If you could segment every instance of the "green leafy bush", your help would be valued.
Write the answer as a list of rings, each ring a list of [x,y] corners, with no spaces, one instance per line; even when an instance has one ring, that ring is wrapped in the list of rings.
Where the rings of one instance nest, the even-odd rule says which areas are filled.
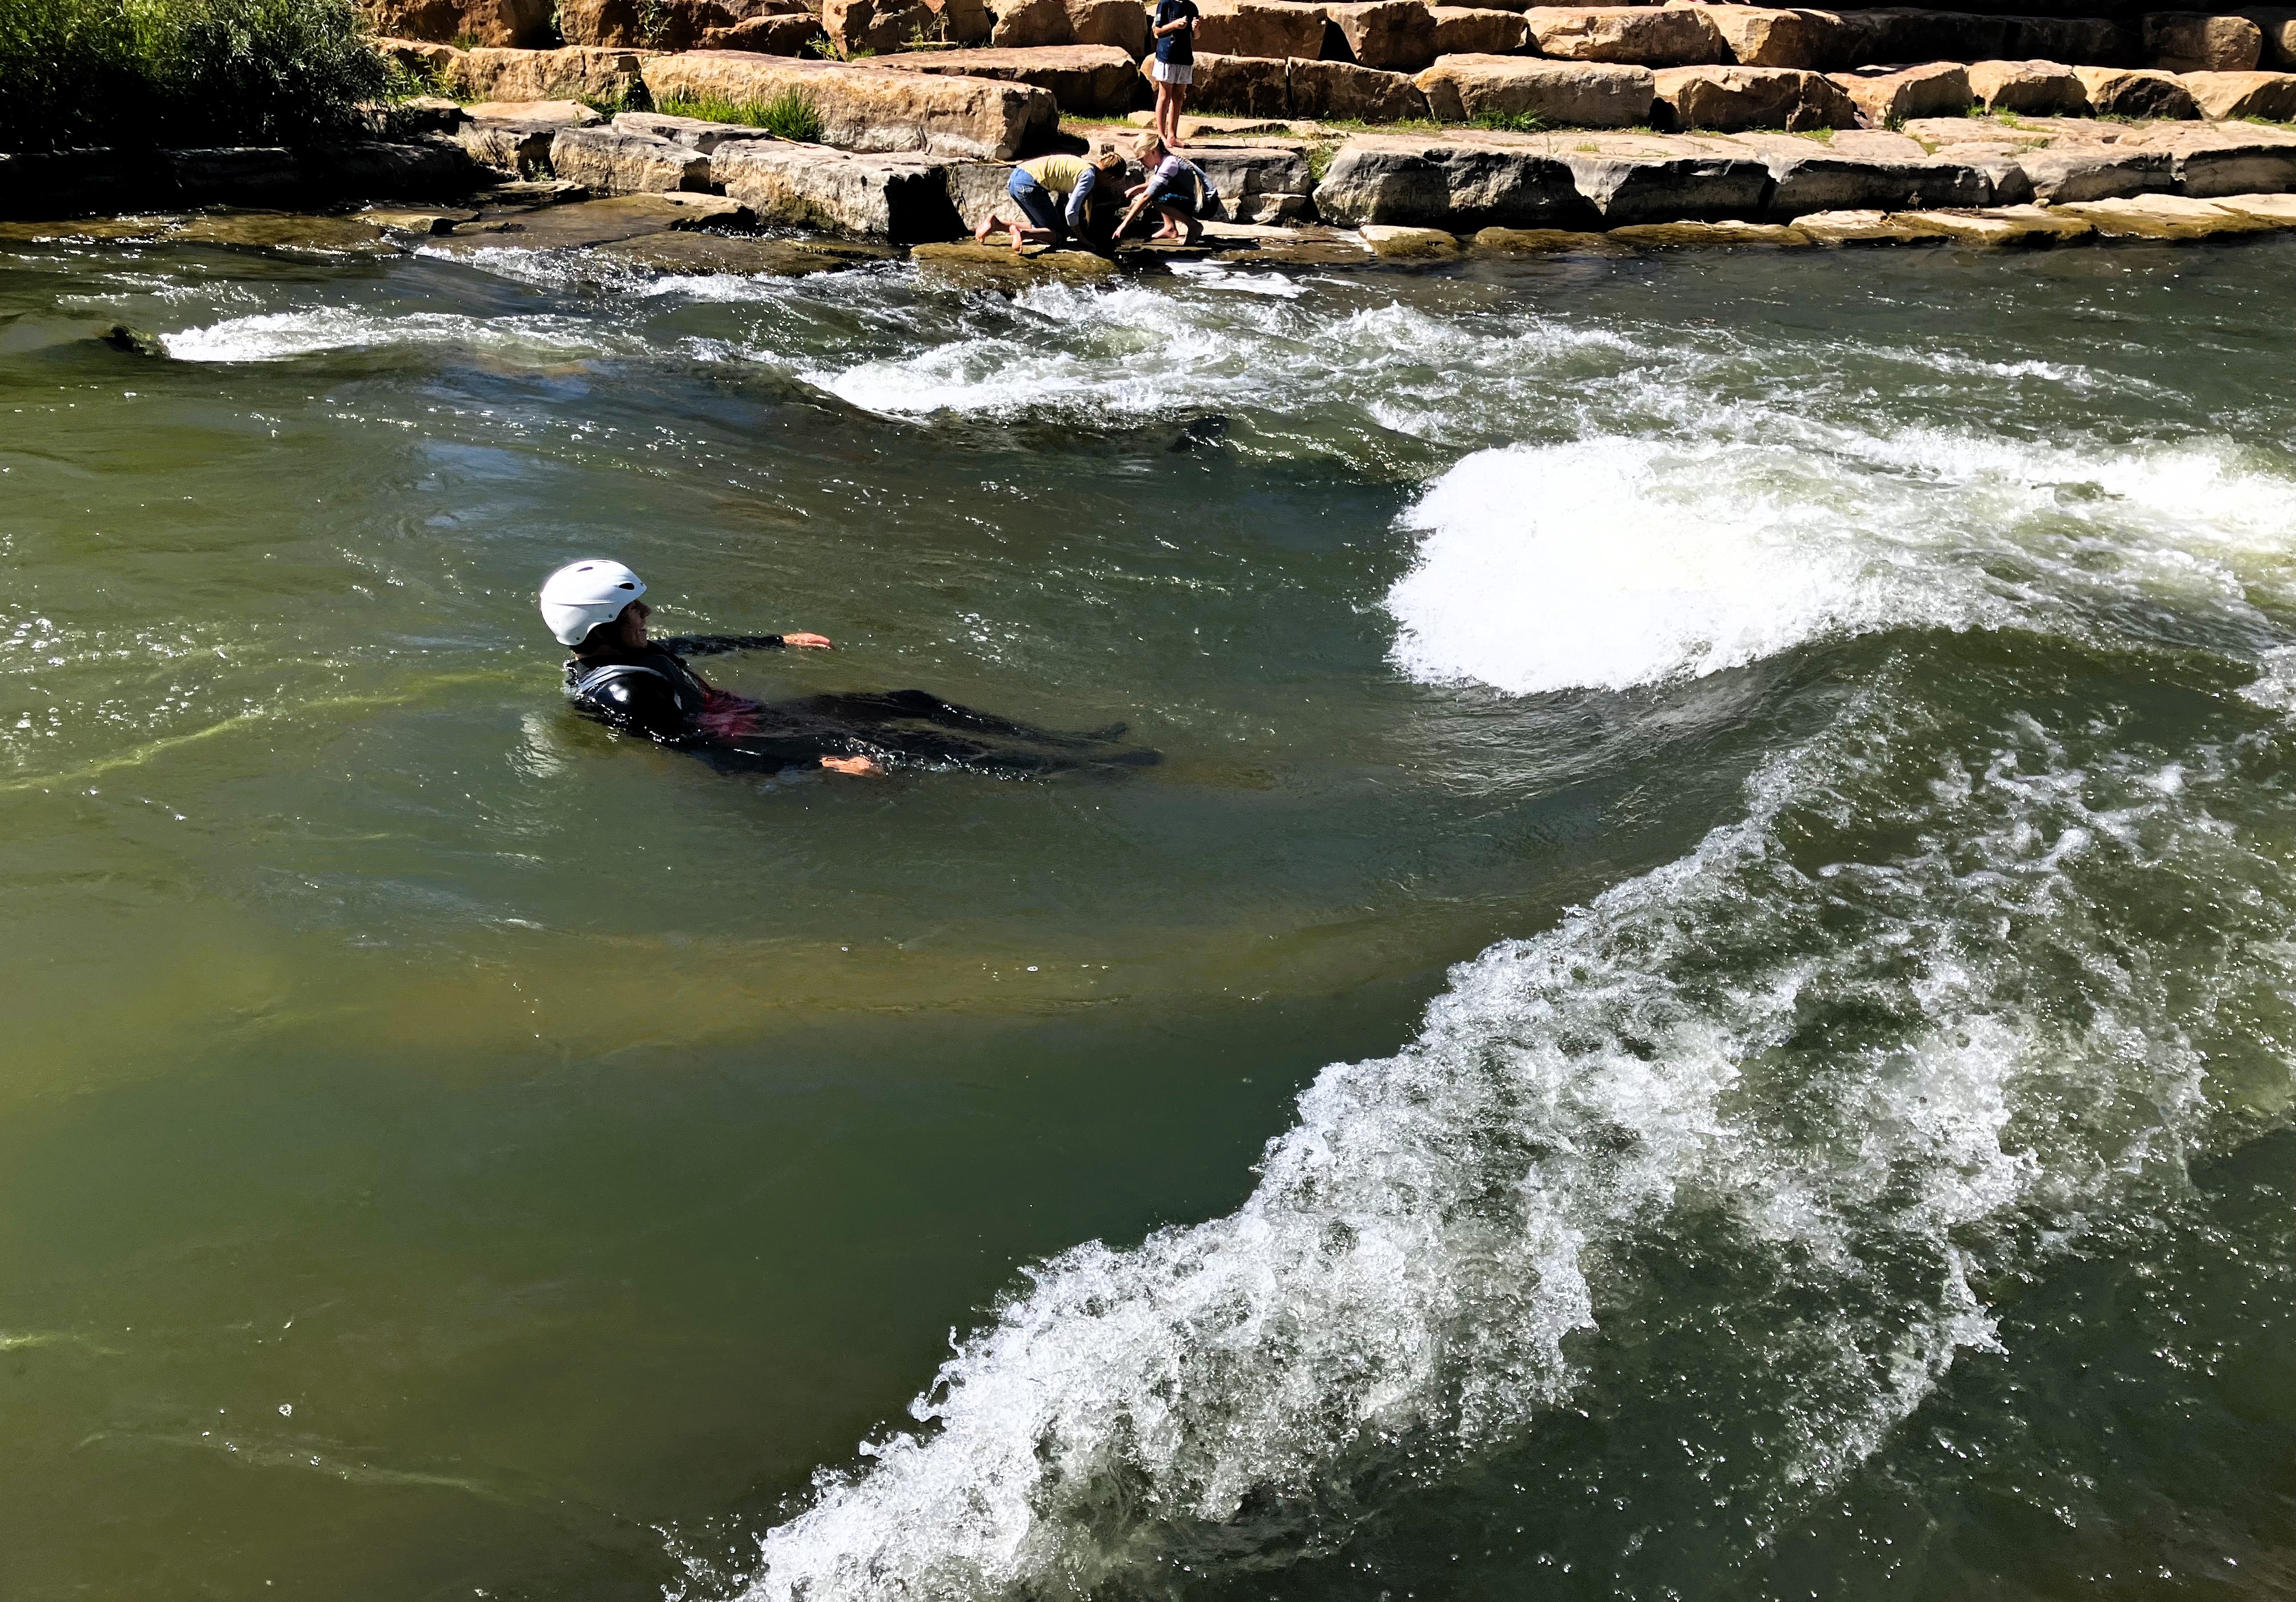
[[[0,149],[29,150],[99,145],[306,143],[354,132],[357,102],[385,97],[390,86],[387,65],[367,45],[351,0],[0,0]]]

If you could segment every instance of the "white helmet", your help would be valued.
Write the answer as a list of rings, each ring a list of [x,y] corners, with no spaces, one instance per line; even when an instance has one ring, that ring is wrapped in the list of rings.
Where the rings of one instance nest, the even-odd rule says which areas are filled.
[[[645,593],[646,586],[630,568],[617,561],[601,559],[578,562],[559,568],[545,580],[539,595],[540,611],[554,636],[562,645],[576,646],[597,625],[614,620],[627,605]]]

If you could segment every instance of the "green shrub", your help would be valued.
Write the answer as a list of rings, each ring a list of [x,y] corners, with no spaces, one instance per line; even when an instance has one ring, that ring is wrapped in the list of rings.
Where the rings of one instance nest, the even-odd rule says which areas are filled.
[[[351,0],[0,0],[0,149],[36,149],[92,145],[306,143],[355,132],[357,102],[385,97],[391,78],[385,62],[367,45]]]
[[[804,143],[819,143],[823,134],[823,121],[811,94],[791,86],[764,102],[731,100],[718,96],[669,96],[659,102],[657,109],[666,114],[761,128],[782,138]]]

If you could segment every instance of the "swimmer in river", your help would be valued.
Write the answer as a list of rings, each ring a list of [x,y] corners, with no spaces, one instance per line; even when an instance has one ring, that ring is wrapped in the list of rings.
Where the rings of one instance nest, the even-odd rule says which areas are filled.
[[[958,706],[919,690],[820,694],[786,702],[763,703],[714,687],[686,664],[687,658],[760,649],[832,649],[832,641],[816,633],[652,639],[643,580],[619,562],[597,560],[574,563],[552,574],[540,593],[540,610],[556,639],[575,651],[565,666],[567,693],[578,709],[619,730],[697,752],[724,768],[771,772],[808,766],[854,776],[879,776],[892,764],[961,768],[1001,774],[1040,774],[1093,766],[1149,764],[1158,760],[1155,752],[1116,746],[1124,725],[1082,733],[1057,732]]]

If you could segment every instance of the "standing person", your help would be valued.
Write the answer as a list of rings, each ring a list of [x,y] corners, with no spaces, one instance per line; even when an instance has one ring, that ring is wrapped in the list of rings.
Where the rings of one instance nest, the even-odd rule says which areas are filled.
[[[1155,56],[1151,74],[1156,91],[1155,130],[1168,147],[1180,144],[1179,119],[1193,78],[1193,41],[1194,26],[1201,13],[1194,0],[1158,0],[1153,14],[1152,36],[1155,43]]]
[[[1202,233],[1200,218],[1214,212],[1219,197],[1209,178],[1197,166],[1168,150],[1160,137],[1152,134],[1142,137],[1137,156],[1147,173],[1146,182],[1127,192],[1132,204],[1117,226],[1114,237],[1120,239],[1142,212],[1152,208],[1159,211],[1163,223],[1152,238],[1178,239],[1193,246]]]
[[[1056,242],[1072,232],[1089,247],[1093,244],[1086,226],[1087,203],[1100,176],[1122,164],[1122,155],[1111,150],[1090,157],[1060,153],[1040,156],[1017,165],[1008,183],[1008,192],[1025,220],[1007,222],[993,212],[974,232],[975,241],[984,243],[999,227],[1009,228],[1013,250],[1030,241]]]

